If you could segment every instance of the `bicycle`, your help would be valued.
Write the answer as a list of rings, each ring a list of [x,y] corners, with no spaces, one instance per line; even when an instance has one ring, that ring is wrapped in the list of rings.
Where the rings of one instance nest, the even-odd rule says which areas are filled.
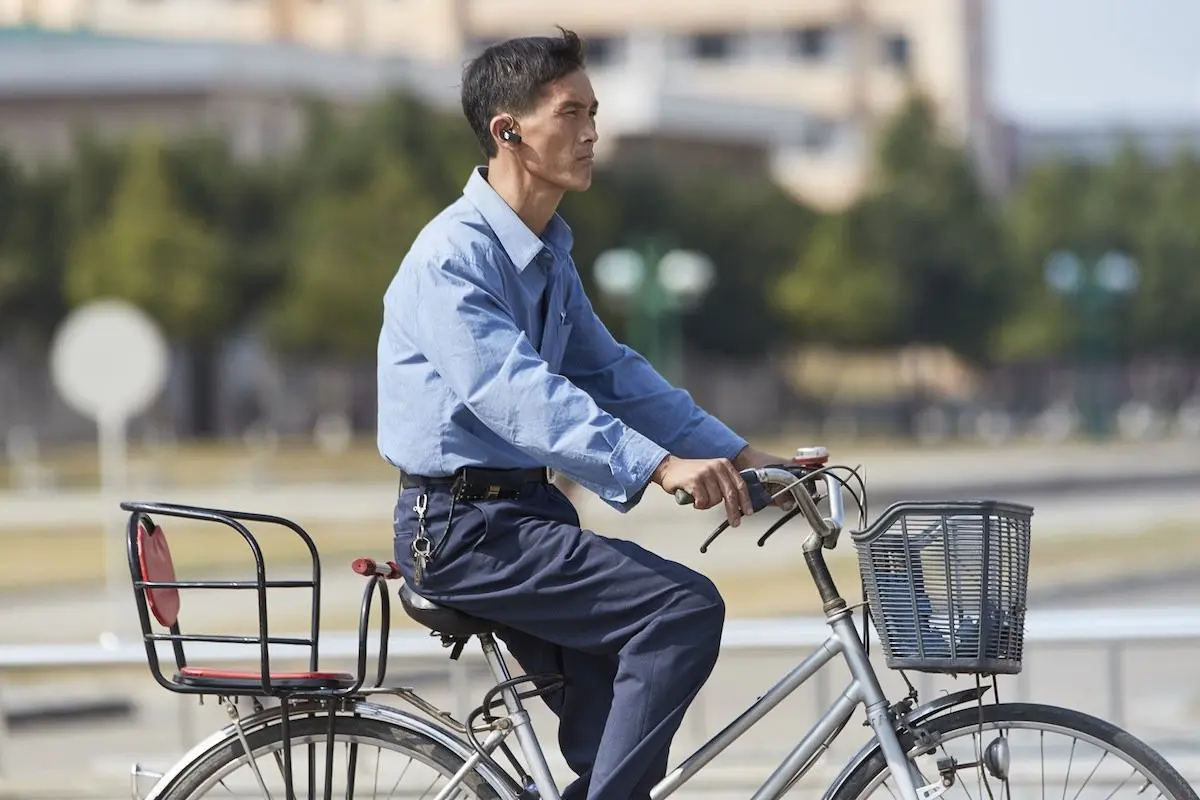
[[[324,796],[352,797],[368,778],[379,797],[381,773],[389,796],[461,796],[515,800],[561,797],[523,701],[561,687],[561,675],[511,675],[491,623],[427,601],[403,581],[395,564],[359,558],[352,567],[367,578],[360,610],[356,674],[319,670],[320,563],[314,542],[299,525],[282,517],[159,503],[126,502],[128,556],[149,666],[156,681],[170,691],[219,697],[232,721],[190,750],[163,774],[133,766],[134,800],[191,800],[220,787],[221,796],[250,792],[293,800],[302,774],[306,796]],[[1040,749],[1045,779],[1047,733],[1074,736],[1066,756],[1065,798],[1079,744],[1104,750],[1073,797],[1091,786],[1108,799],[1125,787],[1178,800],[1198,800],[1180,773],[1146,744],[1106,721],[1060,706],[1000,702],[997,678],[1021,672],[1032,508],[998,501],[895,503],[868,525],[866,486],[856,468],[829,465],[823,448],[800,451],[795,463],[741,472],[758,511],[788,492],[794,505],[758,539],[759,546],[797,516],[809,524],[802,550],[831,631],[828,639],[665,777],[650,795],[657,800],[675,793],[777,705],[840,654],[853,676],[847,687],[752,795],[755,800],[776,799],[796,787],[837,738],[861,703],[873,735],[823,791],[824,799],[862,798],[883,787],[893,799],[932,800],[958,788],[971,800],[995,796],[993,782],[1010,798],[1013,783],[1025,774],[1014,768],[1012,756]],[[424,699],[411,687],[386,685],[390,601],[385,582],[397,579],[403,610],[459,657],[468,641],[476,639],[495,681],[477,708],[461,721]],[[216,522],[233,528],[248,544],[255,561],[254,581],[178,581],[161,526],[153,520],[169,516]],[[259,636],[184,635],[179,626],[180,589],[254,590],[259,613]],[[909,693],[895,702],[885,696],[868,654],[867,624],[875,624],[888,669],[976,676],[975,685],[924,703],[906,676]],[[268,580],[260,546],[244,523],[280,524],[300,537],[312,557],[311,580]],[[859,526],[848,533],[857,550],[865,598],[861,633],[825,562],[824,551],[835,549],[845,522],[844,491],[858,504]],[[312,591],[312,625],[309,637],[274,637],[267,628],[267,591],[303,587]],[[190,642],[227,642],[259,647],[257,672],[192,667],[183,647]],[[271,672],[271,645],[307,647],[308,671]],[[376,680],[366,685],[369,618],[377,594],[382,608]],[[163,674],[157,644],[169,642],[177,670],[171,679]],[[373,695],[389,695],[408,703],[413,712],[372,701]],[[385,750],[409,759],[402,768],[379,766]],[[433,770],[433,782],[408,778],[414,764]],[[1025,748],[1013,739],[1028,731],[1040,736]],[[704,553],[729,523],[724,521],[700,547]],[[137,790],[144,777],[156,781],[146,795]],[[379,752],[371,764],[360,752],[368,746]],[[515,734],[523,760],[506,743]],[[239,706],[248,699],[253,713],[243,717]],[[151,616],[167,631],[154,632]],[[231,778],[244,765],[250,774]]]

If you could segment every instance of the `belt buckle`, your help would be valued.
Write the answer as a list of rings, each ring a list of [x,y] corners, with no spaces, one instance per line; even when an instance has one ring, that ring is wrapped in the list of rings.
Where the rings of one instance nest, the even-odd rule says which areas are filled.
[[[497,499],[500,497],[501,487],[497,485],[488,485],[484,495],[484,499]]]

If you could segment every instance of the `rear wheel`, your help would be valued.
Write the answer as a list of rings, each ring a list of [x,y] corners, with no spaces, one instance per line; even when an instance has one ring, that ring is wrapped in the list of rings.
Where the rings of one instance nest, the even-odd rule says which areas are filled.
[[[1176,769],[1145,743],[1112,724],[1077,711],[1057,707],[1020,703],[976,706],[932,719],[917,726],[918,736],[925,734],[927,742],[919,743],[911,732],[901,735],[901,743],[927,785],[945,778],[953,781],[943,797],[976,800],[1019,797],[1113,800],[1125,797],[1197,800],[1197,795]],[[901,795],[881,752],[877,751],[853,772],[835,796],[840,800],[857,800],[868,797],[896,799]]]
[[[423,734],[379,720],[353,716],[337,716],[335,723],[333,759],[332,798],[367,798],[436,797],[465,762],[455,752]],[[286,798],[281,733],[277,724],[246,735],[253,758],[248,759],[240,741],[234,740],[211,751],[186,770],[162,796],[163,800],[189,800],[206,797]],[[293,797],[325,798],[328,716],[319,714],[289,719]],[[468,773],[451,797],[496,800],[512,798],[517,794],[503,782],[491,782],[479,769]]]

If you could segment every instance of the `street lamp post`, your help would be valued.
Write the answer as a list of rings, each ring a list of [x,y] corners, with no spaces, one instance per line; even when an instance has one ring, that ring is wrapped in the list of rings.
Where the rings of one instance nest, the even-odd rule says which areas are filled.
[[[694,307],[712,284],[714,271],[711,260],[700,252],[678,249],[665,251],[656,241],[646,241],[637,248],[619,248],[606,251],[599,256],[594,267],[597,284],[603,293],[618,300],[629,314],[628,338],[631,346],[645,357],[670,380],[677,382],[682,379],[682,313]]]
[[[1077,351],[1083,371],[1082,396],[1079,403],[1087,432],[1093,436],[1102,436],[1108,429],[1108,415],[1101,396],[1103,364],[1114,351],[1111,310],[1116,300],[1136,291],[1139,275],[1138,264],[1124,252],[1108,251],[1089,264],[1073,251],[1061,250],[1050,254],[1044,264],[1045,280],[1052,290],[1072,303],[1078,318]]]

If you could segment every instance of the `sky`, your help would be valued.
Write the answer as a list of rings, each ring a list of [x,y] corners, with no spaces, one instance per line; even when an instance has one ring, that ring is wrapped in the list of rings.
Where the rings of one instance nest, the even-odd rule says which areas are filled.
[[[992,99],[998,112],[1013,121],[1029,125],[1068,125],[1082,123],[1200,123],[1200,0],[988,0]]]

